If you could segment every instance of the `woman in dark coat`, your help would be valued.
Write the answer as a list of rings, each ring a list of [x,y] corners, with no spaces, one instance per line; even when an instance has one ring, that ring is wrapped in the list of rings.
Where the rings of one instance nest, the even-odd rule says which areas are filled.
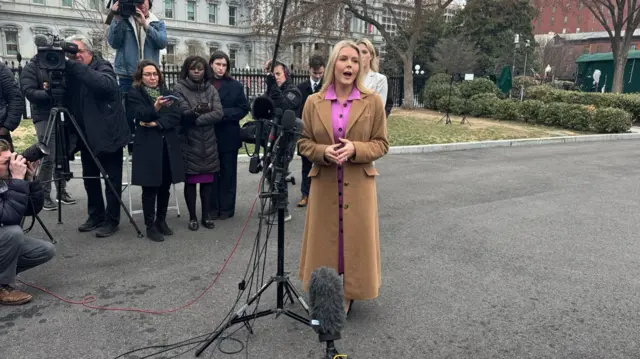
[[[144,60],[138,63],[132,87],[128,93],[126,106],[128,119],[135,124],[135,135],[133,148],[132,179],[132,184],[142,186],[142,200],[144,219],[147,230],[147,238],[159,242],[164,241],[164,236],[174,234],[166,222],[166,217],[170,193],[171,184],[184,181],[184,172],[179,140],[177,130],[181,121],[181,115],[177,102],[164,97],[173,94],[166,89],[161,72],[157,64],[149,60]]]
[[[236,199],[238,153],[242,145],[240,138],[240,121],[249,113],[249,105],[242,84],[230,76],[229,61],[228,55],[221,51],[216,51],[210,56],[209,65],[213,71],[213,77],[212,82],[219,94],[224,113],[223,119],[215,125],[215,129],[218,142],[218,150],[220,165],[220,170],[215,176],[211,207],[214,218],[223,220],[234,216]]]
[[[211,76],[211,71],[205,59],[199,56],[191,56],[184,61],[179,80],[174,89],[179,99],[179,104],[182,115],[182,129],[180,133],[180,138],[186,174],[184,193],[190,218],[188,229],[195,231],[199,226],[195,211],[196,207],[196,185],[200,183],[200,195],[202,211],[202,224],[209,229],[215,228],[210,209],[212,186],[214,179],[214,173],[219,171],[220,167],[218,155],[217,140],[214,125],[222,120],[223,112],[218,92],[210,82]]]

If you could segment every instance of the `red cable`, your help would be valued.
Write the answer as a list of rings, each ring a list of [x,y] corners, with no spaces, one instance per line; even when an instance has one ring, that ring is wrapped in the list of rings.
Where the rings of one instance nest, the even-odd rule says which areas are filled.
[[[222,267],[215,278],[205,290],[193,300],[180,307],[167,310],[152,310],[129,308],[104,307],[89,305],[97,300],[97,297],[93,296],[84,297],[81,301],[74,301],[63,298],[41,287],[18,280],[21,283],[32,288],[39,290],[68,304],[77,305],[81,305],[87,308],[94,309],[112,311],[124,311],[137,312],[149,314],[163,314],[175,312],[186,308],[197,302],[216,282],[224,270],[237,248],[254,210],[256,204],[258,200],[263,179],[262,176],[258,186],[258,193],[249,213],[248,217],[236,242],[234,247],[225,261]]]

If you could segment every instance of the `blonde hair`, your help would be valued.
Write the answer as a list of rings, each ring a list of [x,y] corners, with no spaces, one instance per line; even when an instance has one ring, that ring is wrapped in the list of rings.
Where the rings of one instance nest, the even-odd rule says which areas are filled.
[[[365,38],[362,38],[356,42],[357,46],[362,44],[366,46],[369,52],[371,57],[370,64],[370,69],[375,72],[379,72],[378,57],[375,49],[373,45],[369,40]]]
[[[364,80],[367,74],[363,71],[363,67],[361,65],[361,56],[360,51],[356,43],[350,40],[342,40],[334,46],[329,57],[322,81],[323,85],[319,92],[325,92],[329,86],[333,84],[335,80],[335,68],[338,57],[341,50],[348,47],[352,48],[357,52],[359,61],[358,71],[354,85],[361,93],[368,94],[374,93],[364,85]]]

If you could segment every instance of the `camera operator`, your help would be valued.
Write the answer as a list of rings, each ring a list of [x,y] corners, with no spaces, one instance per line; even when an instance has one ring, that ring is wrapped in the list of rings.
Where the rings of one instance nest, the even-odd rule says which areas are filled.
[[[0,140],[0,209],[0,261],[0,304],[7,305],[20,305],[31,301],[32,296],[12,287],[17,274],[45,263],[55,256],[55,248],[52,243],[32,238],[24,234],[20,224],[23,217],[37,214],[42,208],[44,201],[44,195],[42,187],[39,181],[33,178],[35,171],[36,164],[27,162],[22,156],[11,152],[10,145],[7,140]]]
[[[145,59],[160,63],[159,52],[167,46],[166,24],[151,12],[153,0],[143,0],[143,2],[136,5],[136,14],[124,19],[119,13],[120,4],[116,1],[111,8],[115,15],[108,28],[107,39],[109,44],[116,52],[114,63],[115,72],[118,76],[120,91],[125,95],[132,86],[133,78],[138,62]]]
[[[83,177],[97,177],[84,179],[84,185],[87,193],[88,213],[89,219],[77,229],[81,232],[87,232],[97,229],[96,236],[100,238],[109,236],[117,231],[120,220],[120,201],[122,182],[123,160],[123,147],[130,143],[131,133],[120,97],[116,75],[109,62],[94,56],[91,42],[84,35],[74,35],[65,40],[74,43],[79,47],[76,55],[69,55],[66,68],[67,91],[65,101],[87,140],[88,145],[109,176],[116,193],[105,187],[106,209],[105,208],[100,179],[101,174],[99,168],[81,141],[78,142],[83,170]]]
[[[13,150],[13,145],[10,132],[15,130],[19,126],[25,107],[25,102],[12,70],[2,62],[0,60],[0,138],[7,141]]]
[[[280,109],[283,113],[287,110],[291,110],[298,115],[302,104],[302,95],[299,89],[293,84],[288,67],[277,60],[272,72],[269,71],[271,60],[267,60],[264,68],[267,73],[266,80],[267,89],[265,95],[269,97],[273,102],[276,109]],[[288,163],[293,159],[293,155],[296,145],[295,141],[292,141],[289,151],[291,157],[286,159]],[[285,213],[285,222],[291,221],[291,216],[289,212],[287,199],[287,207]],[[277,209],[273,201],[272,205],[266,215],[276,213]]]
[[[47,72],[41,70],[39,59],[37,53],[23,69],[20,75],[20,83],[21,89],[25,97],[29,100],[31,107],[31,114],[38,140],[42,142],[45,136],[50,112],[54,104],[53,100],[48,91]],[[55,126],[53,126],[50,139],[46,146],[50,149],[51,154],[43,158],[42,167],[39,174],[39,179],[44,181],[44,210],[52,211],[57,209],[57,205],[51,198],[51,181],[53,178],[53,172],[55,156],[56,140],[56,131]],[[76,200],[71,197],[66,190],[66,181],[54,181],[57,190],[60,194],[61,201],[65,204],[75,204]]]

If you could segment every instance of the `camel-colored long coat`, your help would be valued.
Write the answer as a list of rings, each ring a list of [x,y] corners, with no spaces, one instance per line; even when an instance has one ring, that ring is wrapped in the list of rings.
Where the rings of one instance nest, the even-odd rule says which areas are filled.
[[[352,100],[345,137],[355,144],[355,157],[343,164],[343,179],[344,293],[346,298],[360,300],[377,298],[381,282],[381,274],[377,195],[375,177],[379,174],[372,162],[384,156],[389,149],[384,108],[379,95],[361,93],[361,99]],[[299,271],[299,277],[307,291],[311,272],[322,265],[338,270],[338,260],[339,220],[337,170],[336,164],[326,161],[324,155],[326,147],[334,143],[332,125],[331,100],[325,100],[325,92],[319,92],[309,97],[305,104],[302,119],[304,123],[303,133],[298,142],[300,153],[314,163],[309,175],[311,182],[304,232]]]

